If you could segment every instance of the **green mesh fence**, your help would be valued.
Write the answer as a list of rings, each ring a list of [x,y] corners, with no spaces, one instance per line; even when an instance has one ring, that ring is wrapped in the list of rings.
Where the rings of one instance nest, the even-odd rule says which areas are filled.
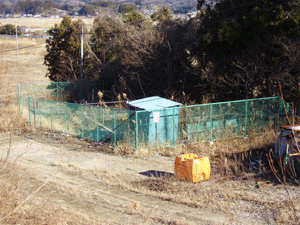
[[[250,134],[262,134],[271,129],[278,127],[278,123],[285,115],[285,111],[290,112],[290,105],[285,103],[286,109],[284,109],[283,100],[279,97],[272,97],[270,98],[265,98],[226,102],[169,108],[156,111],[139,111],[135,113],[137,123],[133,127],[136,133],[135,141],[136,149],[147,148],[173,147],[177,145],[191,143],[209,142],[226,139],[240,137],[244,137]],[[155,112],[159,112],[160,116],[159,122],[154,122],[154,116]]]
[[[290,111],[290,106],[279,97],[265,98],[197,105],[168,108],[154,111],[148,111],[144,110],[138,111],[123,109],[57,101],[61,99],[69,99],[71,94],[74,97],[84,96],[84,89],[80,94],[79,88],[67,83],[42,83],[37,84],[23,84],[19,85],[19,101],[20,113],[33,125],[80,137],[84,139],[89,139],[99,142],[108,142],[115,145],[124,144],[137,150],[144,148],[149,149],[171,147],[183,144],[190,143],[208,142],[225,139],[239,137],[243,137],[250,134],[261,134],[266,132],[266,127],[268,130],[278,127],[278,123],[285,113]],[[86,90],[86,93],[92,93]]]
[[[128,118],[131,118],[134,113],[134,111],[113,108],[79,104],[75,103],[70,103],[39,99],[37,99],[30,97],[20,97],[22,115],[27,119],[29,123],[37,127],[41,127],[67,134],[68,134],[80,137],[84,139],[90,139],[99,142],[109,142],[116,144],[121,141],[130,141],[130,136],[133,132],[130,129]],[[132,147],[134,147],[134,143],[131,143]]]
[[[84,100],[88,102],[93,102],[98,98],[96,98],[98,90],[104,90],[104,84],[100,81],[75,81],[73,82],[53,82],[31,83],[23,83],[18,85],[18,92],[19,96],[24,97],[32,97],[38,99],[53,100],[57,101],[80,102]]]
[[[191,143],[195,143],[203,141],[207,142],[237,137],[242,137],[251,133],[254,134],[261,134],[265,132],[267,128],[273,128],[279,123],[280,115],[284,115],[285,112],[282,99],[279,97],[275,97],[271,98],[265,98],[236,101],[205,104],[193,106],[181,107],[181,115],[179,123],[180,125],[181,136],[180,140],[184,139]],[[287,112],[291,108],[286,104]]]

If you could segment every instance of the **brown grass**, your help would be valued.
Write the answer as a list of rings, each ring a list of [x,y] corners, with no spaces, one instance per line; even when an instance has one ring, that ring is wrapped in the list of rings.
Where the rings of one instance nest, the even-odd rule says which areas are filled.
[[[1,82],[0,89],[0,132],[9,132],[18,130],[18,132],[23,132],[26,128],[27,127],[24,119],[19,115],[18,106],[10,96],[9,94],[10,92],[10,81],[6,74],[3,74],[3,76],[0,76],[0,84]]]
[[[25,57],[26,55],[31,54],[35,55],[37,54],[44,55],[45,51],[45,49],[41,49],[40,46],[44,44],[45,44],[45,39],[35,38],[26,37],[22,38],[18,38],[16,42],[16,38],[1,36],[0,40],[1,51],[0,51],[2,56],[2,54],[9,55],[22,55],[22,53]],[[14,51],[17,50],[17,45],[19,50],[20,51]],[[32,47],[37,46],[34,48]]]
[[[11,18],[7,19],[0,19],[0,23],[3,25],[8,24],[13,24],[13,25],[17,24],[17,26],[26,26],[32,29],[39,29],[46,30],[54,26],[54,24],[58,24],[61,22],[62,18]],[[89,27],[91,27],[93,23],[93,19],[91,18],[83,18],[84,23]],[[72,20],[77,20],[77,18],[73,18]]]
[[[4,84],[0,90],[0,101],[3,101],[4,98],[9,98],[11,102],[17,103],[17,83],[38,82],[43,82],[49,80],[45,77],[47,69],[43,64],[43,58],[45,54],[45,40],[41,39],[22,38],[18,40],[19,49],[20,50],[16,51],[16,41],[13,39],[5,37],[0,37],[0,52],[2,52],[0,55],[0,79]]]

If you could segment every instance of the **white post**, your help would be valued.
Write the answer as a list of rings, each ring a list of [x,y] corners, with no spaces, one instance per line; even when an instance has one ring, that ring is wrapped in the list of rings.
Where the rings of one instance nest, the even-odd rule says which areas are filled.
[[[15,23],[16,35],[16,50],[18,50],[18,43],[17,30],[17,23]]]
[[[81,36],[81,80],[83,80],[83,24],[82,22]]]

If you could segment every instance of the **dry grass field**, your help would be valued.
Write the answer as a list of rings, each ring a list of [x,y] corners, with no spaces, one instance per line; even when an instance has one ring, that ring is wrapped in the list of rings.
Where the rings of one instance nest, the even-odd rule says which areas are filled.
[[[55,24],[59,24],[61,22],[62,18],[9,18],[7,19],[0,19],[0,23],[3,25],[7,24],[11,24],[19,26],[25,26],[30,28],[31,29],[39,29],[46,30],[50,28]],[[93,19],[91,18],[82,18],[82,19],[87,26],[87,27],[91,27],[93,23]],[[77,18],[72,19],[75,20],[77,20]]]
[[[99,144],[29,126],[19,114],[17,106],[17,82],[37,82],[48,81],[45,75],[46,69],[43,65],[43,57],[45,53],[44,40],[28,39],[19,40],[19,48],[28,47],[15,52],[15,40],[0,37],[1,60],[0,65],[0,198],[0,224],[299,224],[300,208],[299,188],[294,179],[288,178],[286,182],[279,182],[280,174],[276,177],[270,167],[271,161],[266,156],[274,146],[277,134],[272,131],[265,135],[196,145],[185,145],[172,149],[155,150],[136,153],[126,149],[126,146],[114,147],[104,144]],[[184,153],[194,153],[201,156],[209,156],[212,167],[211,177],[206,181],[195,184],[178,180],[174,176],[174,162],[176,155]],[[273,169],[280,172],[276,165]]]
[[[17,83],[38,82],[44,82],[49,80],[45,75],[47,71],[46,67],[43,64],[43,60],[45,53],[45,39],[18,38],[18,51],[17,46],[16,40],[8,37],[0,37],[0,78],[6,85],[2,89],[0,95],[3,97],[4,94],[9,96],[13,98],[17,97]]]

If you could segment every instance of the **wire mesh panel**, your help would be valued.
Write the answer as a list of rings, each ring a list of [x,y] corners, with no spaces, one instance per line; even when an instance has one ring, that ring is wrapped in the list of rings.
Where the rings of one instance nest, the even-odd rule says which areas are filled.
[[[94,102],[97,98],[97,93],[99,90],[103,90],[104,86],[103,82],[99,81],[74,81],[72,82],[53,82],[31,83],[23,83],[18,85],[18,91],[19,97],[28,96],[35,98],[49,100],[63,101],[74,102],[79,102],[83,100],[89,102]]]
[[[96,116],[97,112],[95,107],[87,105],[82,105],[82,103],[79,107],[81,111],[82,127],[82,138],[90,139],[92,140],[96,140],[97,119]]]
[[[53,101],[52,104],[52,129],[59,132],[64,133],[66,133],[66,107],[64,102]]]
[[[115,143],[120,140],[126,131],[126,127],[127,123],[125,123],[128,118],[128,114],[127,110],[113,108],[107,107],[103,107],[87,105],[81,105],[83,130],[82,128],[82,137],[85,138],[94,140],[98,142],[105,142],[109,141],[110,142]]]
[[[240,137],[245,135],[247,123],[246,120],[247,109],[246,105],[247,101],[237,101],[233,102],[228,102],[212,104],[212,114],[211,137],[212,141],[216,140],[220,140],[235,137]]]
[[[36,126],[51,129],[51,118],[50,105],[48,101],[41,99],[36,99],[35,102],[35,108],[37,120],[37,122]]]
[[[28,97],[26,99],[25,97],[26,104],[26,108],[28,116],[29,117],[27,117],[30,124],[34,124],[35,126],[35,121],[36,121],[35,117],[35,113],[34,98]]]
[[[133,119],[135,112],[130,110],[122,109],[115,109],[115,119],[114,130],[113,139],[113,143],[117,144],[120,143],[124,143],[128,145],[129,146],[134,147],[134,137],[135,137],[133,128],[132,130],[130,124],[133,120]]]
[[[44,83],[34,83],[32,84],[33,94],[34,94],[33,97],[39,99],[56,100],[56,94],[51,87],[51,84],[53,83],[46,82]]]
[[[257,99],[249,100],[248,103],[248,117],[247,126],[250,133],[250,131],[260,133],[264,132],[265,126],[265,124],[269,124],[274,126],[278,121],[278,115],[282,113],[284,113],[284,107],[282,107],[282,105],[281,98],[269,98],[265,99]]]
[[[19,94],[18,92],[19,97],[34,97],[33,84],[31,83],[22,83],[24,84],[19,84],[18,87]]]
[[[83,128],[82,119],[81,106],[80,104],[70,103],[64,103],[65,130],[65,133],[80,137],[82,136],[82,126]]]
[[[192,106],[180,107],[180,120],[179,118],[180,136],[181,142],[193,143],[205,141],[209,141],[211,137],[211,123],[212,119],[211,108],[212,108],[210,104],[205,104],[203,105],[198,105]]]
[[[267,98],[246,100],[216,103],[190,106],[180,107],[180,137],[182,142],[193,143],[204,141],[213,141],[237,137],[241,137],[253,133],[260,133],[265,132],[266,126],[273,127],[277,123],[279,118],[278,115],[284,113],[284,109],[290,110],[288,104],[284,107],[282,99],[279,97],[273,97],[271,98]]]

